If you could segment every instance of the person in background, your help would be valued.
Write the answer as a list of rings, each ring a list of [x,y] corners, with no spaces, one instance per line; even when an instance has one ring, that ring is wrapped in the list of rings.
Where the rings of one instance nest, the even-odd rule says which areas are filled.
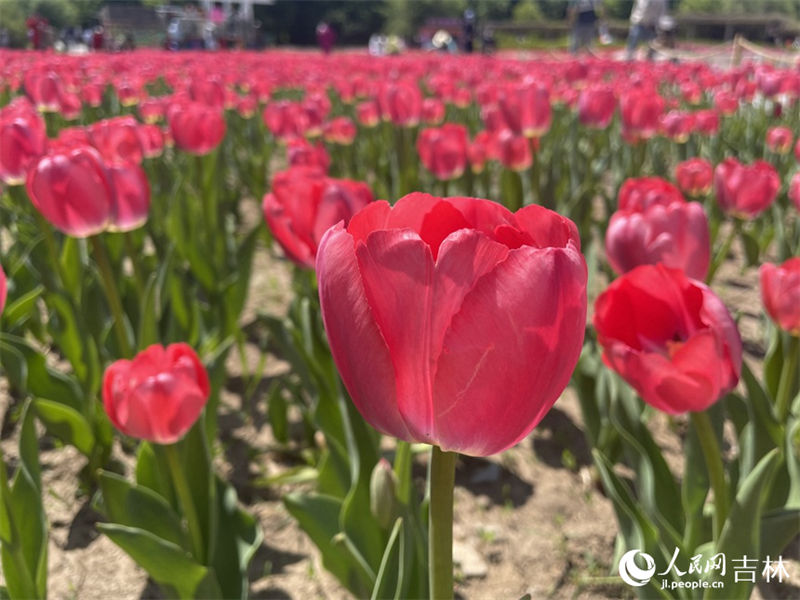
[[[656,37],[658,21],[667,14],[667,7],[666,0],[635,0],[632,10],[630,20],[631,25],[628,38],[626,56],[627,60],[633,60],[637,49],[640,43],[648,43]],[[653,48],[648,48],[647,57],[652,60],[654,53]]]
[[[40,50],[45,48],[46,31],[48,26],[48,20],[35,13],[26,20],[26,26],[28,30],[28,37],[34,50]]]
[[[584,48],[589,48],[597,33],[597,29],[598,23],[602,17],[602,5],[601,0],[569,0],[567,15],[568,20],[572,27],[570,46],[570,51],[574,54]]]
[[[316,28],[316,32],[317,40],[324,54],[330,54],[334,44],[336,36],[335,32],[329,24],[325,22],[320,22]]]

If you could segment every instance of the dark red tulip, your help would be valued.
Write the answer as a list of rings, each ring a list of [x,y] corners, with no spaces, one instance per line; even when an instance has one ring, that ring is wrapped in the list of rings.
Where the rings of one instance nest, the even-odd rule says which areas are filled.
[[[366,183],[349,180],[328,178],[320,169],[304,167],[294,167],[289,170],[277,173],[272,182],[272,191],[264,197],[262,206],[265,219],[270,229],[288,257],[300,266],[313,268],[319,243],[326,230],[341,221],[348,222],[355,213],[374,199]]]
[[[792,257],[780,265],[765,263],[759,268],[762,302],[771,319],[782,329],[794,336],[800,337],[800,257]]]
[[[203,155],[210,153],[220,144],[226,133],[226,126],[221,109],[214,108],[198,103],[188,103],[184,104],[172,104],[168,110],[168,120],[171,134],[175,144],[178,148],[192,154]]]
[[[608,86],[594,86],[583,89],[578,98],[578,116],[581,123],[589,127],[598,128],[606,128],[612,120],[617,104],[616,97],[612,88]]]
[[[716,167],[714,175],[714,185],[718,202],[724,212],[743,219],[752,219],[768,208],[774,200],[780,188],[780,179],[776,170],[772,165],[759,159],[750,165],[744,165],[734,158],[727,158]]]
[[[691,197],[699,197],[707,195],[711,190],[713,183],[713,168],[710,162],[699,157],[695,157],[679,163],[676,168],[675,178],[678,186],[682,192]]]
[[[691,278],[703,280],[709,268],[710,256],[709,225],[703,207],[698,203],[677,201],[666,205],[654,204],[641,211],[616,211],[611,218],[605,236],[606,254],[610,264],[617,273],[625,273],[640,265],[661,263],[668,267],[681,269]]]
[[[496,202],[470,198],[437,198],[416,192],[401,199],[392,207],[384,201],[373,203],[354,216],[347,227],[341,223],[327,231],[318,249],[317,270],[322,313],[334,360],[354,403],[365,419],[379,431],[405,440],[439,445],[443,450],[481,456],[497,453],[519,442],[539,422],[565,388],[579,356],[585,331],[587,272],[574,223],[535,204],[513,214]]]
[[[199,417],[209,398],[210,386],[207,372],[192,348],[183,342],[166,346],[154,345],[141,352],[132,360],[118,360],[106,369],[103,382],[103,402],[106,413],[114,426],[126,435],[160,444],[173,444],[186,434]]]
[[[637,212],[642,212],[651,206],[656,205],[666,206],[674,202],[681,202],[685,201],[680,191],[674,185],[659,177],[641,177],[627,179],[620,188],[618,198],[618,209],[622,211]]]
[[[623,377],[638,393],[645,402],[666,413],[673,414],[704,410],[735,386],[738,381],[742,362],[742,344],[736,325],[722,301],[704,283],[688,278],[681,270],[659,265],[641,266],[619,277],[598,298],[595,304],[594,323],[603,352],[603,361]]]
[[[463,125],[448,123],[439,128],[430,128],[422,130],[417,140],[417,148],[422,164],[440,180],[446,180],[458,178],[463,174],[467,164],[467,149],[469,142],[467,130]]]

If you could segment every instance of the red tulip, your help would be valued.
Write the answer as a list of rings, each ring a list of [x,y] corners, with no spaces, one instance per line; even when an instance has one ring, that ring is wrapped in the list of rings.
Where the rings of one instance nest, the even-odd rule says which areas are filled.
[[[385,84],[379,98],[383,118],[391,121],[394,125],[404,127],[412,127],[419,123],[421,115],[423,98],[416,81],[398,81]]]
[[[800,336],[800,257],[792,257],[780,265],[765,263],[759,269],[762,302],[772,320],[782,329],[794,336]]]
[[[325,124],[323,131],[323,137],[329,142],[341,145],[351,145],[354,141],[357,134],[355,124],[347,117],[337,117]]]
[[[380,431],[405,440],[436,444],[444,450],[482,456],[497,453],[522,440],[541,419],[566,386],[580,353],[585,327],[587,271],[573,222],[535,204],[513,214],[496,202],[470,198],[437,198],[416,192],[399,200],[393,207],[383,201],[370,204],[345,225],[339,224],[327,231],[318,249],[317,272],[323,318],[334,359],[353,401],[366,420]]]
[[[151,98],[140,103],[138,107],[138,111],[141,118],[145,123],[156,123],[162,120],[165,115],[165,108],[164,103],[161,99]]]
[[[348,180],[328,178],[318,168],[295,167],[276,174],[272,182],[272,192],[265,195],[262,206],[265,219],[276,239],[283,249],[287,257],[303,267],[313,268],[319,243],[326,230],[341,221],[348,222],[353,215],[373,200],[372,193],[365,183]]]
[[[625,211],[641,212],[654,205],[666,206],[674,202],[684,202],[685,200],[680,192],[674,185],[659,177],[640,177],[627,179],[620,188],[618,198],[618,210]]]
[[[611,216],[605,239],[607,259],[617,273],[625,273],[640,265],[662,263],[666,266],[683,270],[689,277],[702,280],[707,275],[710,259],[710,247],[708,222],[702,206],[698,203],[686,203],[682,201],[665,205],[654,204],[642,211],[617,211]]]
[[[606,128],[613,117],[617,104],[617,100],[612,88],[608,86],[596,86],[584,89],[580,94],[578,101],[578,115],[580,122],[584,125],[595,128]]]
[[[718,203],[724,212],[743,219],[752,219],[768,208],[774,200],[780,188],[780,179],[776,170],[772,165],[759,159],[750,165],[744,165],[734,158],[727,158],[715,168],[714,182]]]
[[[29,197],[36,209],[55,227],[66,234],[75,237],[87,237],[101,232],[106,229],[112,217],[114,190],[112,181],[99,153],[93,148],[85,146],[52,151],[43,157],[29,170],[26,185]]]
[[[738,381],[742,362],[742,344],[736,325],[722,301],[703,283],[688,278],[682,271],[659,264],[640,266],[617,279],[598,298],[595,305],[594,323],[603,352],[603,361],[623,377],[639,394],[645,402],[669,414],[680,414],[689,411],[702,411],[735,386]]]
[[[720,90],[714,96],[714,104],[717,110],[722,114],[728,116],[733,114],[738,110],[739,104],[739,100],[736,95],[728,91]]]
[[[467,130],[463,125],[448,123],[439,128],[430,128],[422,130],[417,140],[417,148],[422,164],[440,180],[446,180],[458,178],[463,174],[467,163],[467,149],[469,142]]]
[[[194,155],[204,155],[209,153],[220,144],[225,135],[226,127],[221,109],[211,107],[198,103],[188,103],[184,104],[172,104],[168,110],[168,120],[171,134],[175,144],[179,148]]]
[[[513,132],[528,137],[539,137],[546,133],[550,126],[552,114],[549,89],[544,85],[533,82],[510,86],[502,90],[498,98],[499,106],[505,121]]]
[[[694,131],[700,134],[710,136],[716,134],[719,129],[719,114],[713,110],[698,110],[693,115],[693,119]]]
[[[655,90],[633,89],[621,96],[620,104],[623,129],[627,139],[634,142],[652,137],[658,132],[660,120],[665,104],[664,100]]]
[[[660,122],[663,135],[671,139],[677,143],[685,143],[688,139],[694,127],[693,114],[682,111],[672,110],[666,114],[661,116]]]
[[[357,105],[356,110],[358,122],[363,126],[370,128],[374,127],[380,122],[379,108],[375,101],[369,100],[371,101],[365,101]]]
[[[24,183],[27,171],[31,164],[45,151],[47,140],[44,123],[40,115],[30,106],[25,107],[18,103],[15,107],[10,109],[11,105],[0,112],[0,180],[9,185],[19,185]]]
[[[148,123],[140,126],[137,129],[145,158],[153,158],[162,155],[165,143],[164,134],[161,128],[155,124]]]
[[[697,197],[704,196],[709,193],[712,187],[713,179],[713,168],[710,162],[701,158],[695,157],[679,163],[676,168],[675,178],[681,191],[691,197]]]
[[[135,164],[111,166],[108,170],[112,181],[114,192],[114,198],[113,209],[108,226],[108,230],[115,231],[130,231],[143,225],[147,220],[150,203],[150,189],[146,174],[140,166]]]
[[[92,144],[100,153],[106,163],[114,165],[125,164],[141,164],[144,154],[141,138],[136,120],[132,117],[116,117],[111,119],[101,120],[89,126],[88,131]]]
[[[791,180],[788,193],[789,197],[798,211],[800,211],[800,172],[794,174]]]
[[[320,143],[314,144],[303,138],[290,138],[287,143],[287,154],[289,167],[300,166],[320,168],[323,172],[327,172],[330,164],[330,159],[324,146]]]
[[[786,154],[791,150],[794,136],[792,130],[784,126],[776,126],[768,129],[766,136],[766,145],[769,150],[778,154]]]
[[[183,342],[166,346],[154,345],[141,352],[132,360],[117,360],[105,370],[103,385],[103,399],[105,411],[114,426],[126,435],[160,444],[173,444],[185,435],[199,417],[209,398],[210,388],[207,372],[192,348]]]
[[[445,106],[443,102],[436,98],[424,98],[422,105],[422,121],[429,125],[438,125],[444,121],[445,113]]]
[[[496,137],[494,145],[501,163],[507,168],[519,172],[527,170],[533,163],[533,156],[529,139],[520,135],[516,135],[511,131],[507,129],[500,132]]]

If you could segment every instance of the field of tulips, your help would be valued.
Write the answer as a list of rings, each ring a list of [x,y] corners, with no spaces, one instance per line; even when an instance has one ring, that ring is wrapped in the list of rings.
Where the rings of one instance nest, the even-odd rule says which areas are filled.
[[[620,63],[609,58],[409,55],[378,58],[355,52],[328,56],[299,52],[169,53],[149,50],[80,56],[0,50],[0,585],[3,598],[153,598],[453,598],[634,598],[793,598],[800,592],[800,137],[800,70],[749,62],[725,70],[703,63]]]

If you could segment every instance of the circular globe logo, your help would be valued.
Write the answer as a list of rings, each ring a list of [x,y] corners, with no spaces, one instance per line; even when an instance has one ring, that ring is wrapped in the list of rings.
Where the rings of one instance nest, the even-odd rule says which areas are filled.
[[[619,564],[619,575],[627,584],[636,587],[641,587],[648,583],[655,572],[655,560],[648,554],[636,549],[626,552],[621,558]],[[640,568],[635,562],[635,558],[637,554],[641,555],[646,565],[644,569]]]

